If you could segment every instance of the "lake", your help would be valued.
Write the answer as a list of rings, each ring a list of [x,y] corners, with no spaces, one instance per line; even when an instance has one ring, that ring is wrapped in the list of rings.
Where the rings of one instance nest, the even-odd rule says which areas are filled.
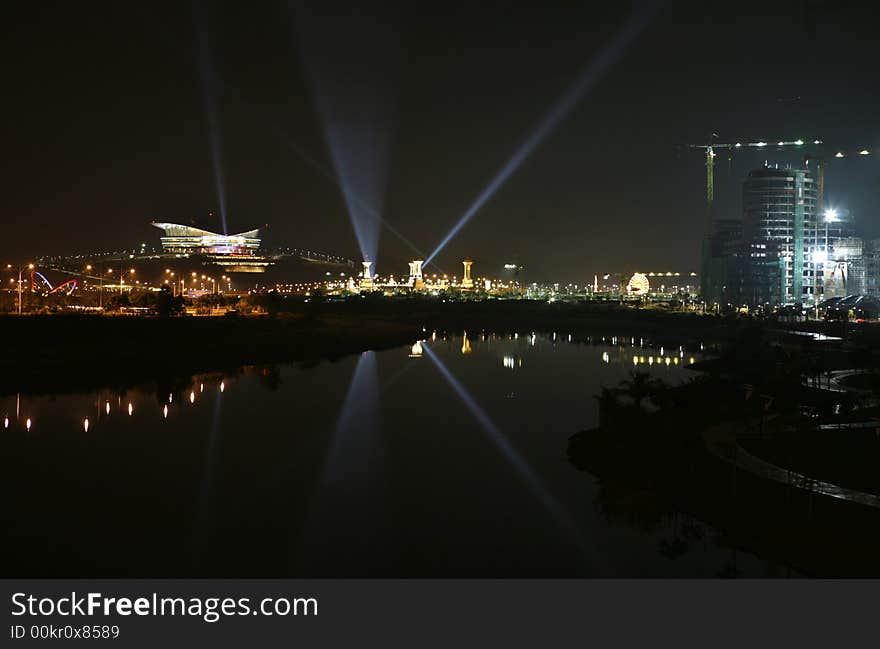
[[[658,347],[638,338],[572,338],[563,334],[434,336],[410,347],[362,354],[312,366],[260,366],[192,377],[168,378],[124,390],[109,388],[80,394],[0,396],[5,576],[215,576],[390,576],[399,577],[490,576],[704,577],[788,575],[787,568],[726,546],[719,531],[673,510],[649,494],[603,483],[571,466],[566,456],[569,435],[598,424],[596,396],[602,386],[615,386],[635,367],[674,384],[695,375],[684,366],[700,357],[700,348]]]

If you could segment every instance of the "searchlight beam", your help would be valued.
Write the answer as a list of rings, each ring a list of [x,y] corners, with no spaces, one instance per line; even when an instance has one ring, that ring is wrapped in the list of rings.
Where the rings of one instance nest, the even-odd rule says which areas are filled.
[[[425,264],[430,263],[436,256],[492,197],[529,156],[558,126],[571,112],[607,71],[621,56],[633,40],[638,37],[651,21],[659,8],[658,4],[653,2],[642,6],[613,39],[587,66],[549,112],[497,173],[427,258]]]

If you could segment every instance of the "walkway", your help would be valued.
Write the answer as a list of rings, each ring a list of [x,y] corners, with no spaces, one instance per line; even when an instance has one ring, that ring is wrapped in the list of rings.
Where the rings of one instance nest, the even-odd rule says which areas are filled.
[[[825,482],[776,466],[749,453],[737,443],[735,425],[731,421],[711,427],[703,432],[703,436],[706,447],[716,457],[754,475],[783,484],[792,486],[823,495],[880,509],[880,496],[869,493],[846,488],[835,484]]]

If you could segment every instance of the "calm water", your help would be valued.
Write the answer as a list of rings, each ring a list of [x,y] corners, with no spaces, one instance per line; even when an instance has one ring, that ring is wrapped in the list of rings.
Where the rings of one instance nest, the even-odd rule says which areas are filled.
[[[569,342],[568,336],[521,336],[428,339],[422,346],[360,355],[312,367],[262,367],[151,384],[122,393],[108,389],[83,394],[47,396],[10,395],[0,398],[2,453],[4,575],[277,576],[649,576],[782,575],[786,570],[723,546],[716,530],[667,509],[646,493],[622,493],[575,469],[566,458],[568,436],[598,423],[595,395],[603,385],[615,385],[635,364],[672,383],[688,379],[691,372],[682,367],[700,351],[652,348],[638,339]]]

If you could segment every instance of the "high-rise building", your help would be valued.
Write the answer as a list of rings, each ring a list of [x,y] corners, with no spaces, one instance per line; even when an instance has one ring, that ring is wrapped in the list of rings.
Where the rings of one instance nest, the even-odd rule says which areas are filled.
[[[744,258],[743,277],[743,302],[753,305],[764,304],[787,304],[811,302],[817,292],[817,279],[825,272],[817,248],[818,231],[816,217],[816,187],[813,177],[807,170],[764,167],[750,172],[744,184],[743,195],[742,254]]]
[[[880,297],[880,239],[871,239],[864,242],[865,246],[863,259],[862,261],[864,269],[864,293],[876,297]]]

